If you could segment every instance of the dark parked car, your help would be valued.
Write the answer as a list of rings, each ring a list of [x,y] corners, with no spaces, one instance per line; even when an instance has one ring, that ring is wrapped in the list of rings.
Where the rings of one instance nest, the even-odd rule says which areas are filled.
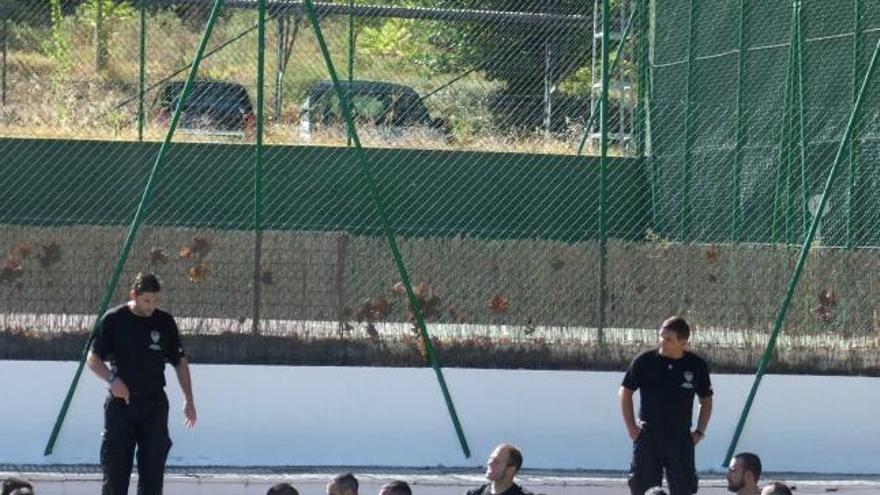
[[[420,96],[413,88],[403,85],[385,82],[359,80],[350,82],[343,80],[342,85],[352,104],[356,124],[374,126],[379,129],[389,131],[393,135],[409,128],[420,128],[439,137],[449,137],[448,120],[441,118],[432,118]],[[314,131],[333,128],[345,129],[345,123],[340,110],[339,101],[331,81],[321,81],[312,85],[308,90],[306,98],[300,109],[300,137],[305,140],[310,140]]]
[[[255,127],[255,116],[247,90],[240,84],[228,82],[194,81],[191,92],[183,108],[178,128],[183,131],[216,134],[244,135],[253,131]],[[164,84],[158,94],[155,105],[158,123],[168,125],[175,110],[184,86],[184,81],[172,81]]]

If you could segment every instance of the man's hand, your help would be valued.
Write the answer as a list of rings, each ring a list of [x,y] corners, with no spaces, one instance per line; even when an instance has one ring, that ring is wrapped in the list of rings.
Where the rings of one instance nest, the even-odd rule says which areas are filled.
[[[184,423],[187,428],[192,428],[195,426],[197,417],[195,406],[192,402],[188,401],[184,403],[183,409],[183,413],[185,418]]]
[[[703,439],[704,435],[703,433],[698,430],[694,430],[696,431],[691,432],[690,436],[693,444],[696,445]]]
[[[110,390],[113,397],[123,399],[127,405],[130,401],[130,392],[127,386],[121,378],[117,376],[110,384]]]
[[[630,439],[634,441],[638,438],[642,431],[642,429],[635,425],[628,425],[627,428]]]

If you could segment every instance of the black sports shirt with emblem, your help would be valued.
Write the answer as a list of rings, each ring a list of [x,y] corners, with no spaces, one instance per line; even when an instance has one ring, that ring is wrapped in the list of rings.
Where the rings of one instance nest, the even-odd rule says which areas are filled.
[[[110,361],[116,373],[128,387],[132,395],[145,395],[161,391],[165,385],[164,370],[166,361],[176,366],[185,355],[179,336],[179,331],[172,315],[157,308],[149,318],[135,315],[126,303],[108,311],[104,316],[91,347],[92,351],[103,360]]]
[[[639,419],[644,423],[643,427],[651,430],[677,432],[690,430],[692,422],[693,400],[695,395],[705,399],[713,394],[708,366],[705,360],[687,350],[682,358],[677,359],[661,356],[657,348],[638,354],[629,366],[622,383],[628,390],[640,390],[640,402]]]

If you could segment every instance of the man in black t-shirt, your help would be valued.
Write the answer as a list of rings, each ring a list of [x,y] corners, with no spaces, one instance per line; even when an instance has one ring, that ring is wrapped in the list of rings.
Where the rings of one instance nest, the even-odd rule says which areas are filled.
[[[184,398],[185,425],[190,428],[195,425],[196,417],[188,363],[173,316],[158,308],[160,287],[157,277],[152,274],[138,274],[130,293],[130,301],[110,310],[103,317],[90,349],[87,361],[89,368],[100,378],[108,383],[110,393],[104,405],[104,426],[100,456],[103,472],[102,495],[123,495],[127,494],[136,446],[139,477],[137,495],[161,495],[166,458],[172,443],[168,434],[168,401],[164,391],[165,382],[164,373],[165,363],[170,362],[174,367]],[[105,361],[112,363],[109,369]]]
[[[629,436],[634,441],[633,455],[628,482],[632,495],[643,495],[648,488],[661,485],[664,471],[671,495],[690,495],[697,492],[698,485],[694,457],[694,448],[703,438],[711,416],[713,392],[707,363],[703,359],[687,350],[690,328],[684,318],[672,317],[663,322],[659,332],[659,348],[640,353],[629,366],[620,389],[622,414]],[[699,396],[699,412],[696,429],[691,432],[694,396]],[[636,390],[640,390],[640,408],[637,422],[634,414],[633,395]]]
[[[511,444],[502,444],[495,448],[488,458],[485,476],[491,482],[467,491],[465,495],[531,495],[514,482],[514,478],[522,466],[523,458],[520,450]]]

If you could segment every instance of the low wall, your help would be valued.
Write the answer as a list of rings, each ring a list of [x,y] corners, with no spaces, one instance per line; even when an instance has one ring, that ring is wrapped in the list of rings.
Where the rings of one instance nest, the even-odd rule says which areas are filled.
[[[480,465],[495,444],[507,440],[523,447],[527,468],[626,470],[631,447],[621,423],[616,393],[622,373],[446,369],[445,374],[473,455],[465,459],[458,444],[432,371],[424,368],[362,368],[193,365],[193,372],[199,420],[195,430],[183,429],[179,393],[172,371],[168,371],[173,446],[168,463],[176,465],[271,466],[434,466],[467,467]],[[766,376],[738,449],[759,452],[768,471],[867,474],[880,474],[880,422],[876,420],[880,379],[853,377]],[[68,362],[0,361],[0,387],[4,405],[0,412],[0,464],[45,464],[96,463],[101,426],[103,385],[86,371],[73,402],[53,456],[42,457],[44,445],[76,364]],[[715,375],[715,410],[706,440],[698,447],[698,468],[704,471],[718,470],[752,379],[745,375]]]

